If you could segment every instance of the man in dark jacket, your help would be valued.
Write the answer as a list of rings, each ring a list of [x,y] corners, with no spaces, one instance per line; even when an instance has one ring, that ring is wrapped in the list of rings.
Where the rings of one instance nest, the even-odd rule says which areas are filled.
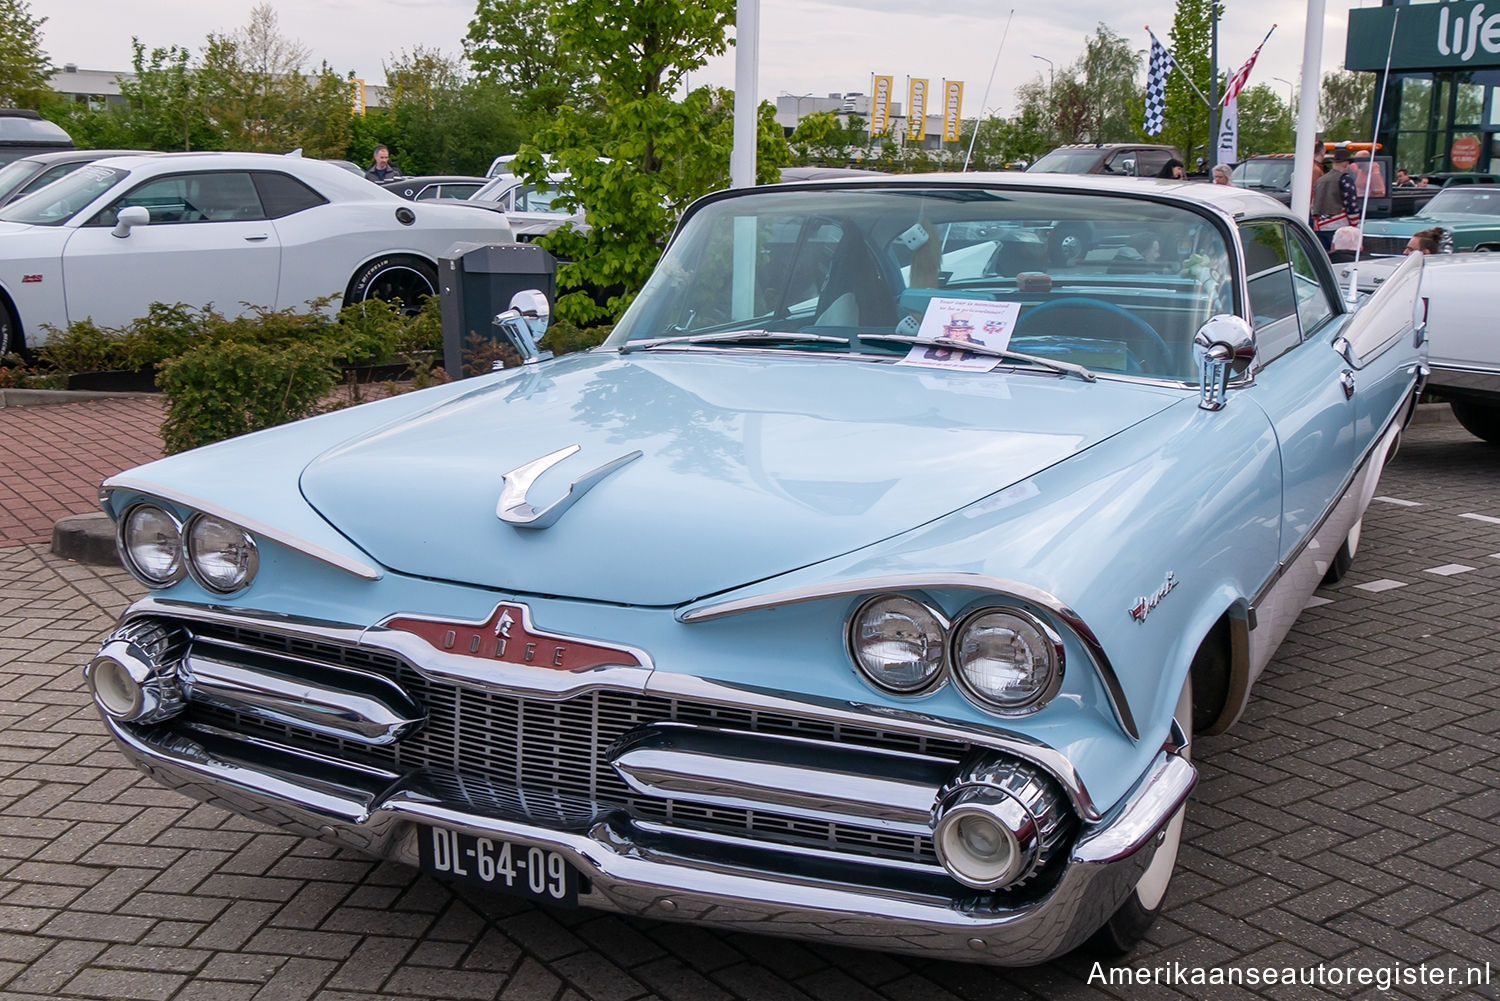
[[[372,167],[365,172],[365,179],[378,183],[401,178],[404,176],[397,165],[390,161],[388,148],[383,144],[377,144],[374,149]]]
[[[1357,195],[1353,179],[1349,174],[1350,154],[1346,149],[1335,148],[1329,172],[1319,178],[1313,189],[1311,211],[1313,224],[1326,249],[1331,247],[1333,231],[1356,222],[1359,217]]]

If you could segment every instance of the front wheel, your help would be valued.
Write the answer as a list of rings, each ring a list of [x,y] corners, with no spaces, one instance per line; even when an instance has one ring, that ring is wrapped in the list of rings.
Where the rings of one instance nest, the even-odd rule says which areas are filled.
[[[1087,948],[1095,952],[1112,956],[1124,956],[1138,944],[1160,913],[1178,858],[1186,807],[1185,803],[1166,825],[1165,835],[1149,865],[1134,889],[1113,915],[1089,940]],[[1186,759],[1191,760],[1193,721],[1192,679],[1190,674],[1181,691],[1174,718],[1187,739],[1180,753]]]
[[[1452,400],[1450,406],[1455,417],[1462,426],[1472,434],[1493,445],[1500,445],[1500,407],[1475,403],[1470,401]]]
[[[410,315],[420,311],[424,298],[437,294],[438,281],[435,267],[423,259],[405,255],[390,255],[375,259],[360,269],[351,280],[344,301],[346,305],[377,299],[399,306],[403,313]]]

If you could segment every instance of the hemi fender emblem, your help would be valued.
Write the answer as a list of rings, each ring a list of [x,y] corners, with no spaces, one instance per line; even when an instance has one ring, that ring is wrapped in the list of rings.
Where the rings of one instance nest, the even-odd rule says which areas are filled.
[[[43,280],[43,274],[24,274],[22,277],[22,283],[41,283]]]
[[[643,652],[621,645],[613,645],[538,629],[532,621],[529,607],[521,603],[506,602],[499,605],[489,617],[480,622],[453,621],[405,615],[392,617],[383,624],[385,628],[410,633],[443,653],[516,665],[575,672],[606,666],[646,667],[650,660]]]

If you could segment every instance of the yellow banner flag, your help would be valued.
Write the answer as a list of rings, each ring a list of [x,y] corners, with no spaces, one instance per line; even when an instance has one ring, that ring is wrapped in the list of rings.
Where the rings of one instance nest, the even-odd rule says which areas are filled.
[[[943,114],[944,120],[943,141],[956,141],[960,139],[961,111],[963,85],[962,81],[944,81],[944,109]]]
[[[890,112],[890,99],[893,86],[893,76],[874,76],[873,93],[871,106],[870,131],[872,136],[885,132],[889,128]]]
[[[929,81],[924,79],[909,78],[908,96],[907,138],[911,141],[921,141],[925,135],[925,122]]]

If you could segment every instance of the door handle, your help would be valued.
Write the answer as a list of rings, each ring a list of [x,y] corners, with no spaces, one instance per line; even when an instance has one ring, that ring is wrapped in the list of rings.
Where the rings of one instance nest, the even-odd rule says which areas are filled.
[[[269,234],[263,233],[261,234],[245,236],[244,239],[248,242],[257,242],[269,240]]]
[[[1353,373],[1348,370],[1344,370],[1341,375],[1339,380],[1344,392],[1346,399],[1351,399],[1355,392],[1355,379]]]

